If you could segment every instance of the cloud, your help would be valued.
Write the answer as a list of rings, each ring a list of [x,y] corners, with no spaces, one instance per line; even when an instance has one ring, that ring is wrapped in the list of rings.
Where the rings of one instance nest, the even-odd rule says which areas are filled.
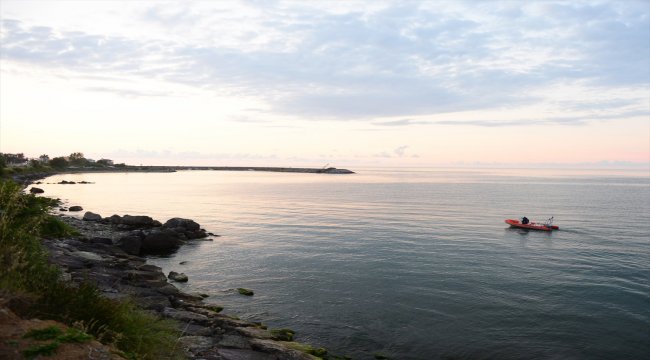
[[[261,3],[250,1],[231,8],[217,3],[152,4],[140,12],[140,20],[166,30],[159,37],[115,36],[29,24],[17,19],[2,19],[2,59],[73,72],[83,76],[101,75],[153,79],[189,85],[201,89],[260,98],[268,104],[269,112],[311,119],[366,120],[380,117],[433,115],[452,112],[517,106],[547,101],[544,94],[535,93],[535,89],[547,87],[560,81],[575,82],[594,87],[646,88],[650,82],[649,11],[646,2],[535,2],[523,4],[506,2],[407,3],[383,2],[362,7],[340,3]],[[618,104],[567,101],[563,106],[577,110],[616,109]],[[398,120],[373,123],[380,126],[402,126],[425,124],[418,120]],[[517,125],[517,122],[487,122],[481,126]],[[645,100],[621,98],[622,102],[634,102],[647,108]]]
[[[393,153],[397,155],[399,157],[403,157],[405,154],[406,149],[410,146],[403,145],[393,150]]]
[[[384,121],[374,122],[371,124],[378,126],[399,127],[399,126],[422,125],[430,124],[432,122],[428,121],[421,120],[405,119],[400,119],[402,120]]]
[[[158,91],[144,91],[132,89],[128,89],[111,87],[87,87],[83,89],[87,91],[99,92],[110,93],[129,98],[148,97],[164,97],[172,94],[168,92]]]

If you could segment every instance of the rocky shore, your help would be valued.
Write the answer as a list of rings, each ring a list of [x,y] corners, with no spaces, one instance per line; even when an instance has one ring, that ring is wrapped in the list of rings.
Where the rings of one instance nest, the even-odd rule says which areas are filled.
[[[43,245],[48,249],[51,262],[61,267],[63,279],[76,283],[90,281],[96,284],[103,296],[113,299],[131,298],[141,307],[161,317],[171,319],[177,322],[182,335],[178,341],[188,359],[241,360],[289,360],[344,359],[340,357],[328,355],[324,349],[316,349],[308,345],[293,341],[294,332],[288,329],[268,329],[262,324],[243,321],[220,313],[221,307],[204,303],[205,295],[184,293],[174,286],[170,278],[174,278],[178,281],[188,281],[184,274],[170,274],[169,278],[163,273],[161,268],[147,263],[145,255],[170,253],[187,242],[205,238],[210,235],[195,222],[189,219],[175,218],[162,223],[147,216],[114,215],[106,218],[87,211],[82,219],[61,215],[62,220],[80,231],[80,236],[63,239],[43,239]]]

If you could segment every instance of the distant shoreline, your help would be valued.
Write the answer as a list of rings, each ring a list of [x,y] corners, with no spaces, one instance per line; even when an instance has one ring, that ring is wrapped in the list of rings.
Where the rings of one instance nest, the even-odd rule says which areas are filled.
[[[247,171],[270,172],[305,173],[332,174],[352,174],[356,173],[347,169],[340,169],[331,167],[327,168],[305,168],[283,167],[251,167],[241,166],[237,167],[223,166],[135,166],[132,165],[124,167],[82,168],[68,168],[55,173],[74,173],[97,172],[165,172],[186,171],[190,170],[199,171]]]
[[[348,169],[326,168],[304,168],[282,167],[236,167],[214,166],[139,166],[127,165],[129,166],[109,167],[91,167],[67,168],[59,170],[40,172],[33,172],[18,174],[10,176],[13,180],[24,185],[27,185],[35,181],[59,174],[101,173],[120,173],[137,172],[168,173],[179,171],[246,171],[269,172],[300,173],[329,174],[338,174],[342,175],[349,174],[354,174],[356,173]]]

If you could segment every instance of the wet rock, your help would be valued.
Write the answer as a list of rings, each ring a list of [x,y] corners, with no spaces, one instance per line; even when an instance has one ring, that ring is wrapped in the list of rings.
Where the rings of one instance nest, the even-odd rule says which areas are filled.
[[[319,359],[312,355],[295,350],[290,349],[282,343],[273,340],[257,339],[252,338],[250,342],[252,349],[268,353],[281,355],[281,359],[304,360],[310,360]]]
[[[163,228],[171,230],[179,234],[181,234],[187,239],[198,239],[207,237],[205,230],[201,229],[199,224],[194,221],[190,219],[178,218],[172,218],[167,221],[163,226]]]
[[[73,181],[61,180],[63,181],[58,182],[58,184],[77,184]]]
[[[168,278],[174,281],[179,282],[186,282],[189,280],[188,279],[187,275],[183,273],[179,273],[172,271],[169,272]]]
[[[270,331],[255,327],[244,327],[240,328],[236,328],[235,330],[241,334],[245,336],[250,338],[265,339],[272,339],[273,337],[272,333]]]
[[[173,231],[162,229],[164,230],[155,230],[146,235],[142,241],[141,252],[149,254],[168,254],[176,250],[183,242]]]
[[[102,219],[101,215],[88,211],[84,214],[84,215],[82,219],[86,221],[101,221]]]
[[[40,193],[44,193],[44,190],[40,188],[34,187],[33,186],[30,190],[30,193],[35,194]]]
[[[69,207],[68,211],[75,212],[81,211],[84,209],[80,206],[72,206],[70,207]]]
[[[244,288],[239,288],[236,290],[240,293],[239,294],[247,296],[253,296],[254,294],[254,292],[252,290]]]
[[[279,328],[281,329],[274,329],[270,330],[270,332],[274,340],[289,341],[293,341],[294,335],[295,337],[295,333],[293,330],[284,328]]]

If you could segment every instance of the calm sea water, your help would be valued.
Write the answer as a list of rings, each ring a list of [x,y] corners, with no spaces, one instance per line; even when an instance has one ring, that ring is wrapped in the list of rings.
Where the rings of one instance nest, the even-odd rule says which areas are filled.
[[[162,221],[175,216],[193,218],[208,230],[221,235],[213,241],[188,244],[172,257],[151,259],[165,270],[185,271],[191,281],[181,288],[209,294],[208,302],[226,306],[224,312],[277,327],[296,329],[299,340],[359,359],[371,359],[376,352],[397,359],[647,359],[650,353],[650,173],[625,171],[359,169],[359,174],[345,175],[193,171],[172,173],[84,174],[54,176],[45,182],[67,180],[96,182],[90,185],[41,185],[50,194],[103,215],[122,214],[146,214]],[[525,216],[538,221],[554,216],[560,231],[549,233],[511,229],[502,221]],[[255,290],[254,297],[243,297],[234,290],[240,286]]]

